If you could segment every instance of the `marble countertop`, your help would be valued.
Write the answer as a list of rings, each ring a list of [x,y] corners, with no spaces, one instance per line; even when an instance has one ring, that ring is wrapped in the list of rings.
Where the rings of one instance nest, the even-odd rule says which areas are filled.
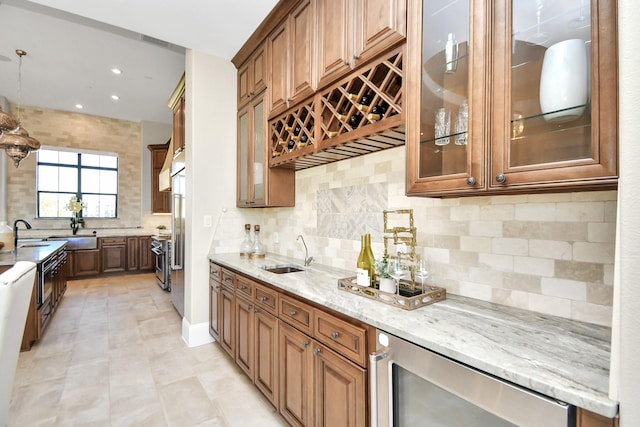
[[[20,247],[20,243],[17,250],[9,252],[4,252],[0,251],[0,266],[14,265],[17,261],[29,261],[39,263],[43,261],[59,249],[68,243],[65,241],[51,241],[47,242],[24,242],[21,244],[26,244],[27,246]]]
[[[248,259],[236,253],[222,254],[211,253],[208,258],[217,263],[367,323],[375,327],[485,372],[548,396],[608,417],[616,416],[619,404],[608,397],[611,332],[609,328],[565,319],[448,294],[446,300],[412,311],[408,311],[337,289],[337,279],[353,276],[353,272],[313,264],[300,273],[276,274],[261,269],[265,265],[288,264],[302,265],[302,261],[269,254],[263,259]]]

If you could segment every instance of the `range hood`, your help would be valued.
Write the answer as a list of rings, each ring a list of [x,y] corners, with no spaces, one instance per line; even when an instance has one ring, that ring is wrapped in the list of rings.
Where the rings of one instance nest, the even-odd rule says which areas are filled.
[[[169,146],[166,157],[161,170],[159,174],[159,186],[158,190],[162,192],[165,191],[171,191],[171,169],[173,158],[174,151],[173,144],[173,136],[169,142]]]

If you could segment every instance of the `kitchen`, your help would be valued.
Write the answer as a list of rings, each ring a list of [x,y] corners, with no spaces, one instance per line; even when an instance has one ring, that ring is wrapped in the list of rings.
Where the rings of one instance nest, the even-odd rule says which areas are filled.
[[[315,221],[314,203],[318,192],[331,189],[335,198],[340,189],[373,184],[387,200],[384,206],[391,208],[412,208],[421,215],[416,222],[419,229],[428,227],[428,217],[447,214],[436,227],[462,221],[476,221],[482,211],[504,212],[503,207],[518,213],[517,221],[539,220],[550,209],[565,214],[577,214],[571,221],[583,225],[597,220],[589,219],[593,212],[601,212],[597,219],[604,230],[603,251],[596,254],[596,259],[606,259],[607,283],[613,285],[613,227],[617,223],[622,225],[620,244],[623,255],[620,290],[625,297],[620,307],[622,363],[621,388],[621,412],[625,413],[625,383],[635,371],[627,367],[626,348],[631,342],[624,338],[636,330],[625,322],[636,324],[633,308],[626,305],[633,300],[632,282],[623,280],[634,271],[626,257],[635,254],[633,241],[625,242],[625,235],[633,239],[634,223],[627,228],[627,212],[636,210],[626,205],[628,200],[634,203],[633,190],[625,188],[617,193],[602,192],[547,195],[524,199],[520,196],[485,197],[465,199],[421,199],[404,197],[404,148],[399,148],[301,172],[296,175],[296,207],[247,211],[235,209],[234,162],[227,162],[212,171],[208,158],[235,158],[235,127],[235,85],[226,83],[235,81],[236,70],[228,61],[195,51],[188,51],[186,61],[188,103],[186,141],[194,141],[187,153],[187,167],[194,172],[187,182],[188,194],[197,195],[197,201],[188,206],[187,234],[193,237],[187,244],[187,259],[186,282],[201,286],[186,285],[185,338],[191,345],[205,341],[208,318],[207,293],[207,256],[212,246],[218,253],[236,251],[242,237],[243,223],[260,224],[268,250],[301,259],[303,251],[295,237],[302,233],[317,263],[350,269],[359,248],[359,242],[350,239],[325,237]],[[630,180],[634,177],[632,168],[634,152],[625,152],[632,142],[625,132],[631,132],[634,123],[627,110],[626,97],[638,91],[623,89],[629,84],[637,84],[634,80],[625,78],[625,56],[621,54],[620,65],[621,128],[620,141],[621,178]],[[587,308],[572,311],[566,304],[558,306],[544,302],[524,308],[536,310],[552,310],[552,314],[589,320],[595,323],[607,324],[611,316],[611,304],[581,305],[577,298],[572,306]],[[628,2],[619,2],[620,51],[625,53],[625,43],[633,40],[631,28],[624,27],[637,13]],[[460,294],[487,299],[493,292],[484,283],[476,284],[462,283],[459,290]],[[447,252],[434,244],[427,253],[447,266]],[[634,397],[632,393],[623,421],[632,417]],[[204,226],[204,217],[212,217],[212,227]],[[215,185],[215,193],[211,182],[229,182],[228,186]],[[615,218],[616,197],[621,205],[617,210],[620,220]],[[608,293],[600,302],[613,297]],[[631,251],[624,250],[626,244],[631,245]],[[474,223],[481,228],[489,224]]]

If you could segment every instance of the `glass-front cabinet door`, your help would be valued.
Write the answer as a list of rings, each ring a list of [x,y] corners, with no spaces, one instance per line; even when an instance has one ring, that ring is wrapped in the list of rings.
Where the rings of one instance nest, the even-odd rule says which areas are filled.
[[[535,185],[548,189],[559,189],[602,184],[615,186],[617,179],[617,51],[616,2],[612,0],[502,0],[495,3],[494,18],[494,70],[492,90],[494,104],[491,138],[493,146],[490,179],[490,189],[512,188]]]
[[[515,0],[477,1],[426,0],[409,2],[407,140],[407,195],[437,196],[547,190],[553,191],[594,188],[615,188],[617,180],[617,53],[616,2],[604,0]]]
[[[265,206],[265,183],[267,170],[265,166],[265,133],[264,98],[260,96],[238,111],[238,160],[237,199],[237,207]]]
[[[454,1],[448,0],[425,1],[421,4],[417,1],[410,1],[408,8],[409,31],[407,49],[407,122],[407,191],[409,195],[427,192],[434,195],[445,194],[451,192],[468,192],[484,186],[485,175],[483,159],[485,155],[483,122],[485,108],[485,13],[483,1],[467,0]]]

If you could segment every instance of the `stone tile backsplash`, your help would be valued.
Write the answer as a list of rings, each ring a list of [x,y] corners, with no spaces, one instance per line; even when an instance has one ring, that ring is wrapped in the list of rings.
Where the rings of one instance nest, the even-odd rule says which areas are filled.
[[[413,208],[419,253],[428,257],[431,271],[430,283],[447,288],[448,292],[572,319],[606,325],[611,325],[613,286],[613,272],[617,191],[608,191],[525,195],[483,196],[442,199],[405,196],[405,148],[399,147],[381,152],[296,172],[296,204],[295,208],[247,209],[230,210],[223,219],[212,246],[219,252],[236,251],[242,239],[242,223],[261,223],[263,240],[269,251],[302,260],[304,249],[295,237],[302,233],[316,262],[353,271],[360,248],[360,234],[371,232],[374,256],[379,257],[383,253],[382,230],[382,210]]]

